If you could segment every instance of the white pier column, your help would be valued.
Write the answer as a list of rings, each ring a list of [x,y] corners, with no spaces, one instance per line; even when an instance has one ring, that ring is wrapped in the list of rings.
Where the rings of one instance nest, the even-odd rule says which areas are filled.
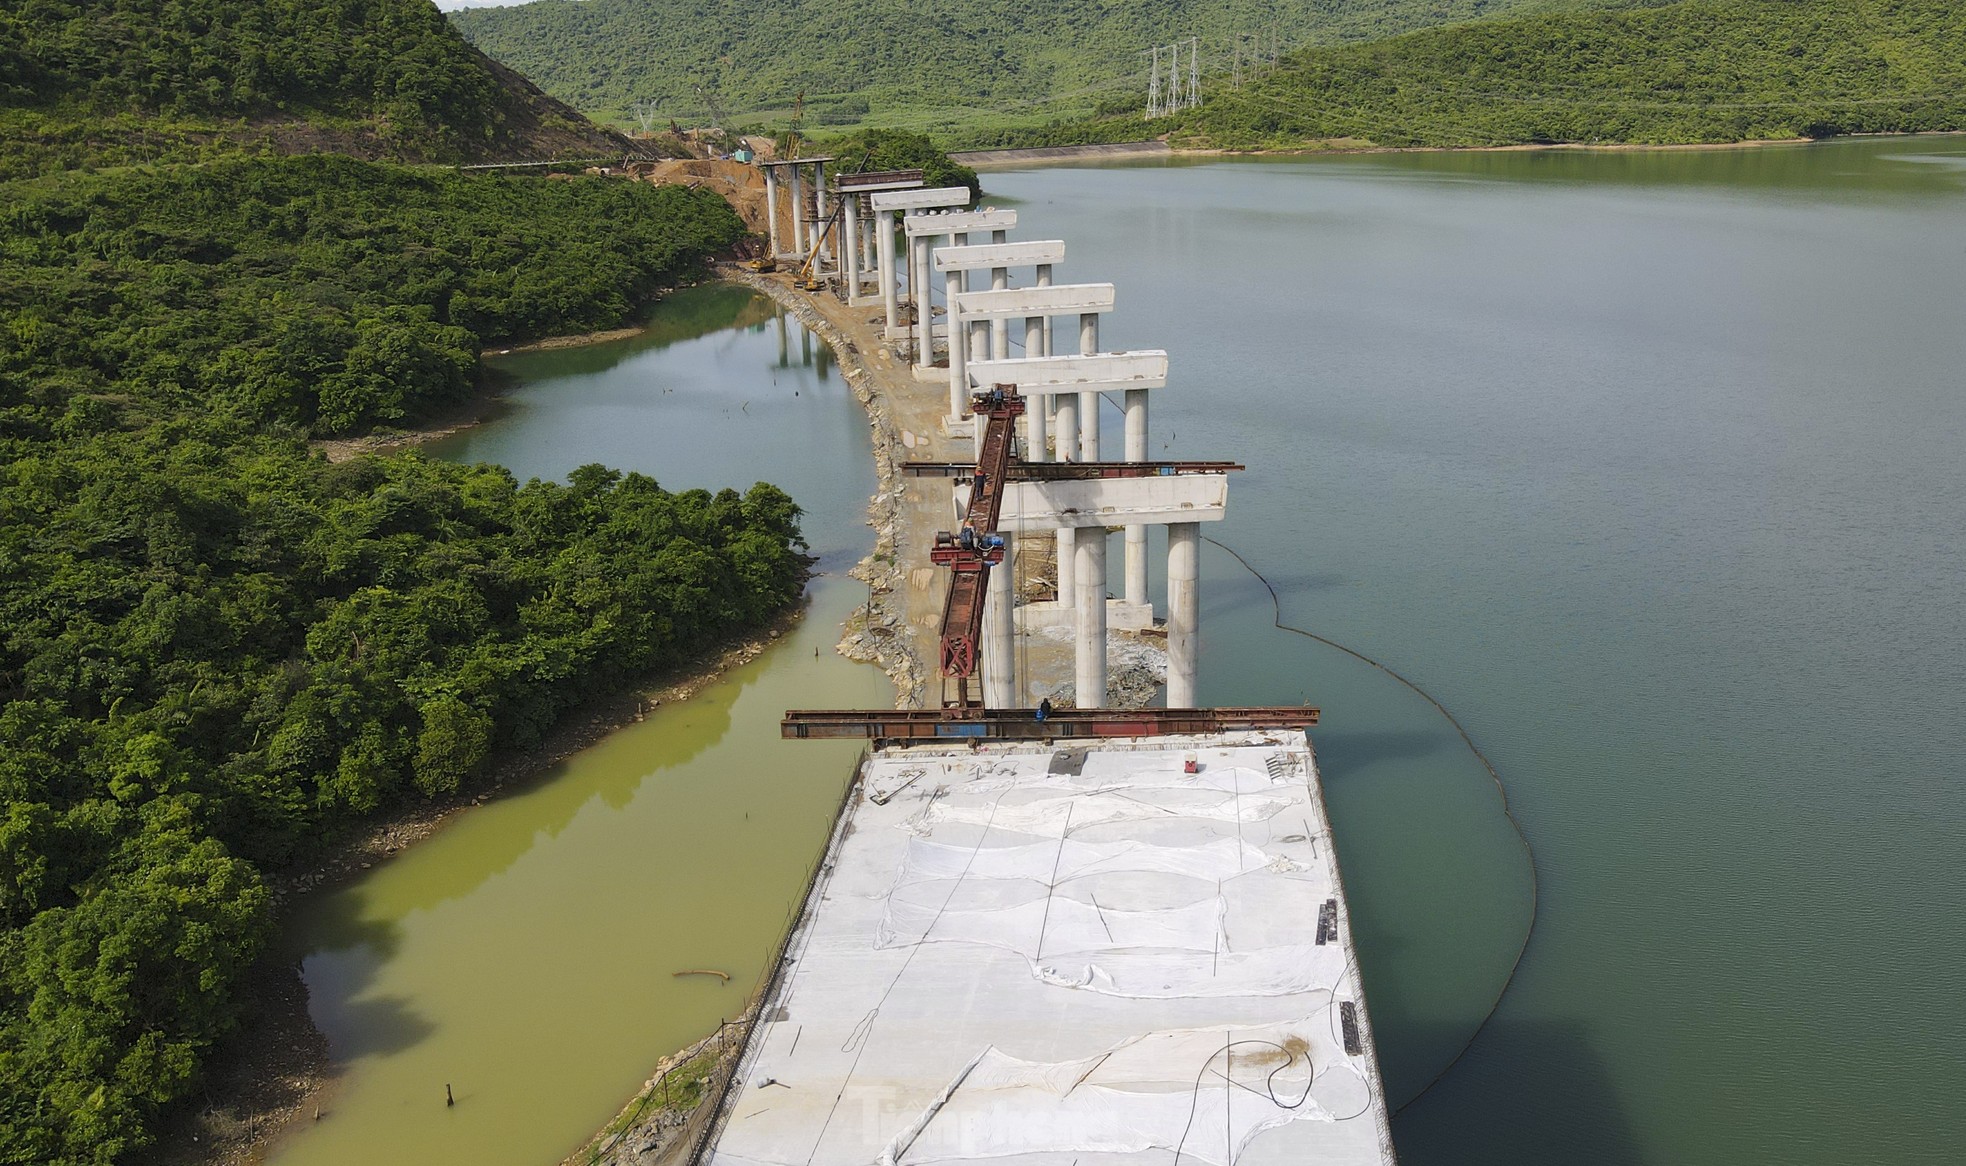
[[[1025,461],[1040,462],[1051,460],[1047,448],[1047,417],[1052,405],[1052,396],[1047,394],[1026,400],[1027,444]],[[1042,346],[1043,317],[1028,317],[1025,323],[1025,350],[1027,357],[1037,355],[1037,349]]]
[[[945,298],[948,308],[945,318],[948,336],[949,396],[949,419],[958,420],[968,412],[967,337],[967,325],[960,319],[959,304],[963,275],[960,271],[945,272]],[[979,418],[976,428],[976,438],[979,448],[984,426]]]
[[[828,224],[828,191],[825,183],[823,163],[814,164],[815,215],[813,229],[815,244],[815,274],[822,274],[831,255],[832,244]]]
[[[1150,602],[1148,594],[1148,533],[1145,524],[1132,524],[1125,527],[1125,565],[1124,600],[1130,604],[1144,605]],[[1148,391],[1143,389],[1127,389],[1124,394],[1125,408],[1125,460],[1137,462],[1148,460]]]
[[[1034,352],[1027,343],[1027,356],[1048,356],[1053,354],[1053,323],[1050,316],[1040,318],[1040,343]],[[1035,279],[1036,286],[1047,287],[1053,284],[1052,265],[1037,265]],[[1044,396],[1038,407],[1048,418],[1055,418],[1059,402],[1062,398],[1055,396]],[[1061,443],[1057,456],[1059,460],[1067,460],[1067,456]]]
[[[1007,359],[1009,355],[1008,318],[991,320],[991,352],[994,359]],[[994,268],[991,272],[991,286],[993,290],[1003,290],[1009,287],[1009,268]],[[1007,241],[1007,230],[996,230],[992,236],[992,242],[1001,244]]]
[[[1196,686],[1200,624],[1199,579],[1200,523],[1177,523],[1168,525],[1168,612],[1167,627],[1168,675],[1166,689],[1166,708],[1197,708]]]
[[[1077,461],[1094,462],[1101,460],[1099,441],[1100,433],[1100,395],[1096,392],[1079,393],[1079,425],[1081,453]],[[1085,313],[1080,316],[1080,355],[1092,355],[1098,352],[1099,313]]]
[[[915,307],[917,347],[915,362],[916,368],[930,368],[933,363],[932,330],[932,299],[927,276],[929,245],[927,236],[915,236],[910,239],[911,261],[910,279],[911,295]]]
[[[1077,609],[1076,618],[1076,700],[1079,708],[1105,707],[1106,698],[1107,665],[1106,572],[1106,541],[1104,528],[1089,527],[1075,541]]]
[[[1078,396],[1071,393],[1056,396],[1057,405],[1055,417],[1056,461],[1064,462],[1081,460],[1078,455]],[[1076,572],[1076,560],[1073,551],[1077,533],[1074,528],[1062,527],[1056,531],[1056,568],[1059,603],[1063,606],[1075,605],[1077,601],[1073,584]]]
[[[859,303],[861,298],[860,269],[861,252],[858,229],[858,197],[850,192],[842,192],[844,219],[844,233],[840,257],[840,267],[849,306]]]
[[[1076,612],[1077,597],[1075,585],[1077,529],[1070,527],[1060,527],[1055,532],[1055,565],[1057,602],[1064,611]]]
[[[1027,351],[1027,356],[1048,356],[1053,354],[1053,329],[1052,320],[1047,316],[1041,320],[1041,341],[1040,350],[1036,352]],[[1036,286],[1048,287],[1053,285],[1052,265],[1047,264],[1036,266]]]
[[[776,167],[763,167],[767,193],[767,214],[768,256],[774,259],[781,253],[777,215],[778,192],[776,174]]]
[[[886,331],[882,338],[890,343],[899,325],[898,306],[899,273],[896,267],[894,222],[889,211],[875,211],[874,220],[881,292],[886,319]]]
[[[986,594],[983,628],[984,655],[983,660],[985,706],[994,710],[1019,706],[1015,669],[1014,562],[1016,547],[1014,536],[1006,535],[1004,561],[992,568]]]
[[[803,193],[802,165],[795,164],[790,167],[791,175],[790,191],[791,197],[791,228],[793,251],[802,258],[806,250],[804,202]]]

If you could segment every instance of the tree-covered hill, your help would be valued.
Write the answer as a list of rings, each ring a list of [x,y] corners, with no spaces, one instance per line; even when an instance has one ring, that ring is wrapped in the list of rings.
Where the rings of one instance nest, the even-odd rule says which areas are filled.
[[[0,132],[13,159],[10,172],[190,156],[244,143],[286,152],[324,148],[373,157],[449,161],[520,155],[542,157],[620,150],[621,142],[466,44],[428,0],[15,0],[0,9]]]
[[[774,487],[669,493],[647,478],[587,466],[562,485],[402,455],[329,464],[304,438],[400,420],[470,389],[484,342],[619,326],[654,292],[740,237],[737,215],[713,193],[610,179],[472,176],[315,155],[58,176],[0,186],[0,1162],[108,1166],[143,1145],[164,1106],[197,1090],[208,1050],[238,1022],[237,983],[263,949],[275,918],[263,873],[315,852],[369,815],[472,787],[490,759],[533,744],[584,696],[702,651],[796,602],[805,578],[793,501]]]
[[[1066,0],[1040,4],[1014,0],[955,0],[929,5],[902,0],[541,0],[517,7],[462,9],[450,18],[480,48],[538,81],[546,91],[592,114],[620,116],[638,101],[655,101],[664,116],[699,122],[710,113],[698,90],[716,96],[732,117],[748,121],[765,111],[788,112],[803,91],[809,118],[825,124],[873,123],[943,131],[1090,112],[1099,101],[1144,98],[1145,51],[1152,45],[1197,36],[1208,68],[1231,68],[1240,32],[1246,59],[1275,42],[1287,46],[1367,38],[1498,13],[1634,0]]]
[[[1954,0],[1689,0],[1664,7],[1546,14],[1421,31],[1375,43],[1305,50],[1288,56],[1278,72],[1237,89],[1219,82],[1206,89],[1204,106],[1154,123],[1118,116],[1004,139],[1017,145],[1131,139],[1166,133],[1178,144],[1230,148],[1288,147],[1324,142],[1402,146],[1471,146],[1534,143],[1697,143],[1966,128],[1966,10]]]

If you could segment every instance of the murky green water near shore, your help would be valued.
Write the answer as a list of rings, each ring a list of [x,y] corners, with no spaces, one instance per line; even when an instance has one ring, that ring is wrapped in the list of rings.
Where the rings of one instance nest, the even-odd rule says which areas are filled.
[[[497,366],[522,379],[501,419],[436,447],[439,456],[497,461],[523,476],[559,476],[589,461],[646,471],[672,489],[774,480],[810,507],[804,530],[820,562],[807,617],[789,639],[683,702],[665,706],[556,768],[532,788],[477,808],[355,883],[306,903],[294,928],[315,1015],[346,1075],[322,1122],[308,1125],[273,1159],[281,1166],[459,1162],[551,1165],[611,1118],[660,1058],[734,1017],[762,971],[830,825],[858,746],[779,741],[776,723],[784,708],[821,701],[889,703],[892,689],[878,671],[844,661],[833,652],[839,623],[865,592],[844,574],[872,541],[862,521],[873,478],[864,413],[793,322],[781,356],[779,317],[743,289],[699,288],[672,298],[647,336],[619,343],[515,356]],[[728,971],[732,983],[671,974],[688,968]]]
[[[1060,279],[1118,283],[1108,345],[1171,349],[1177,380],[1155,400],[1154,431],[1181,455],[1246,461],[1221,537],[1262,569],[1281,593],[1284,618],[1384,659],[1453,706],[1502,771],[1539,859],[1539,929],[1507,1003],[1464,1061],[1395,1122],[1405,1163],[1951,1163],[1966,1019],[1960,991],[1966,594],[1966,142],[1934,139],[1699,153],[1422,155],[992,174],[988,189],[1026,216],[1017,237],[1069,240]],[[780,708],[887,698],[880,675],[832,656],[833,627],[862,593],[837,575],[865,550],[866,422],[817,347],[741,291],[701,289],[665,304],[659,330],[635,341],[504,359],[523,382],[507,415],[439,451],[549,476],[592,461],[647,470],[671,487],[777,481],[801,499],[826,571],[797,638],[705,694],[612,737],[536,789],[478,810],[361,882],[313,903],[297,930],[318,1019],[351,1072],[328,1117],[276,1163],[552,1163],[608,1117],[661,1053],[715,1027],[756,975],[845,778],[853,751],[775,740]],[[1528,919],[1529,875],[1486,776],[1431,708],[1364,664],[1270,626],[1269,594],[1223,551],[1204,549],[1204,700],[1322,705],[1319,746],[1391,1101],[1405,1103],[1455,1054],[1486,1012]],[[731,988],[668,975],[702,965],[734,972]]]

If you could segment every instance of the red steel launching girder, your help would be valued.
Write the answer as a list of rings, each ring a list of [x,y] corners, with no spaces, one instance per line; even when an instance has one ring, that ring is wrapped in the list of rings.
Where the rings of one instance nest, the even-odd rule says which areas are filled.
[[[1005,480],[1011,459],[1015,421],[1026,405],[1014,389],[997,388],[974,396],[973,413],[986,424],[977,462],[969,471],[974,480],[960,535],[938,534],[930,559],[952,569],[940,630],[940,675],[958,680],[962,707],[971,707],[970,686],[965,682],[978,671],[982,623],[990,568],[1004,557],[1001,542],[995,538]]]
[[[1029,462],[1018,460],[1009,465],[1006,476],[1009,481],[1066,481],[1196,474],[1218,474],[1245,470],[1242,464],[1220,461],[1069,462]],[[976,473],[976,467],[967,462],[904,462],[900,468],[905,476],[924,478],[968,478]]]
[[[1275,730],[1302,730],[1318,725],[1320,714],[1316,707],[1262,706],[1191,709],[1055,709],[1040,720],[1033,709],[845,710],[795,710],[787,712],[780,726],[784,739],[950,740],[963,741],[1133,737]]]

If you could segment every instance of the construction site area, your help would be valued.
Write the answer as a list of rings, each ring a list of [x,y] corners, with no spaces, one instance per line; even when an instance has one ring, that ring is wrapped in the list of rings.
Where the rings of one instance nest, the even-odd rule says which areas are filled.
[[[1098,322],[1117,305],[1114,285],[1056,283],[1063,240],[1011,241],[1018,211],[974,206],[968,188],[926,188],[919,172],[839,173],[830,158],[670,163],[669,179],[728,183],[763,220],[764,253],[723,273],[769,294],[827,343],[869,416],[880,488],[869,506],[877,547],[856,569],[869,597],[846,627],[841,651],[882,665],[896,684],[896,708],[788,710],[784,736],[869,740],[828,846],[732,1060],[680,1145],[683,1160],[734,1164],[994,1161],[1062,1166],[1117,1155],[1144,1161],[1391,1163],[1387,1109],[1310,736],[1318,710],[1302,706],[1217,708],[1199,699],[1201,524],[1226,518],[1233,460],[1150,461],[1147,402],[1170,384],[1167,352],[1102,350]]]

